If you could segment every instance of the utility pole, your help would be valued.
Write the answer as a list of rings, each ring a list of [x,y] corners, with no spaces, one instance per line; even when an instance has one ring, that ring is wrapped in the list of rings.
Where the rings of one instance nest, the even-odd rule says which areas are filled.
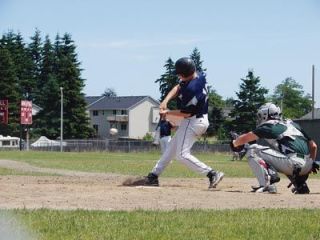
[[[312,119],[314,119],[314,114],[315,110],[314,105],[315,105],[314,96],[315,98],[314,94],[315,96],[314,90],[315,92],[315,68],[313,64],[312,67]]]
[[[60,121],[60,152],[63,152],[63,87],[60,87],[61,99],[61,106]]]

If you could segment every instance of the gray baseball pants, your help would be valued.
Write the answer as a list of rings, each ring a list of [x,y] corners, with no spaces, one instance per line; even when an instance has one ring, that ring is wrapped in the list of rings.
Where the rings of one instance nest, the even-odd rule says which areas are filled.
[[[275,168],[276,171],[284,174],[288,176],[292,176],[295,166],[301,167],[300,175],[305,175],[309,173],[312,168],[313,160],[308,156],[310,155],[305,155],[304,158],[297,157],[296,154],[289,156],[283,154],[275,150],[268,147],[256,144],[254,144],[249,146],[247,154],[249,164],[258,181],[260,186],[268,186],[269,182],[268,174],[265,167],[261,164],[261,160],[262,160],[271,166]]]

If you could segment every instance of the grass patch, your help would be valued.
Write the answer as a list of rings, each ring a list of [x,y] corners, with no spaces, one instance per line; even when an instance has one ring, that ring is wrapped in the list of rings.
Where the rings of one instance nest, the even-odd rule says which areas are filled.
[[[71,239],[86,239],[90,240],[99,239],[114,239],[119,240],[126,239],[169,239],[176,240],[235,239],[313,239],[320,239],[320,227],[318,223],[320,209],[301,209],[297,210],[279,209],[255,210],[187,210],[165,211],[146,211],[140,210],[131,212],[119,211],[112,212],[79,210],[75,211],[58,211],[41,209],[43,210],[19,210],[9,211],[17,218],[35,235],[40,239],[62,239],[66,240]]]
[[[113,152],[57,152],[15,151],[0,151],[0,159],[7,159],[26,162],[32,165],[40,167],[63,169],[90,172],[102,172],[135,175],[146,175],[154,166],[160,156],[160,152],[133,152],[129,153]],[[202,161],[213,168],[224,172],[229,177],[254,177],[246,159],[239,161],[231,161],[231,156],[227,154],[215,153],[198,153],[194,155]],[[203,176],[190,170],[184,165],[174,159],[171,165],[170,163],[162,176],[167,177],[190,177],[194,178]],[[309,175],[313,178],[319,178],[319,174],[317,175]]]
[[[40,167],[63,169],[92,172],[104,172],[124,174],[135,175],[146,175],[153,167],[160,157],[160,152],[132,153],[97,152],[80,152],[82,153],[66,152],[62,153],[58,152],[35,152],[31,151],[27,152],[13,151],[8,151],[6,152],[0,152],[0,158],[26,162],[32,165]],[[201,154],[195,154],[199,159],[215,169],[223,171],[230,177],[252,177],[251,170],[250,170],[246,161],[240,161],[234,162],[230,161],[231,157],[229,155],[225,154],[199,153]],[[184,165],[175,160],[171,163],[163,174],[166,177],[204,177],[192,171],[191,171]]]

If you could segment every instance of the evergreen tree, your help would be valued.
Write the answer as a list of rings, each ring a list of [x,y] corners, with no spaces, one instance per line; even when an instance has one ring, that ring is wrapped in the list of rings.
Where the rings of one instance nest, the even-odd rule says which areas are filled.
[[[31,38],[31,42],[28,46],[28,52],[29,56],[32,61],[32,66],[30,70],[30,74],[33,80],[33,84],[32,88],[33,88],[32,94],[32,98],[33,102],[37,102],[37,99],[42,90],[38,85],[40,81],[41,70],[42,54],[42,44],[39,30],[36,30],[35,34]]]
[[[69,34],[65,34],[61,39],[59,35],[56,36],[54,46],[47,35],[43,47],[40,80],[38,83],[38,89],[42,89],[38,96],[37,101],[42,109],[36,118],[36,123],[37,127],[36,134],[40,135],[44,135],[54,139],[60,137],[60,128],[61,92],[60,87],[62,87],[64,99],[63,106],[64,111],[63,115],[64,123],[64,139],[87,138],[93,136],[94,131],[89,126],[89,119],[86,114],[86,103],[82,92],[84,85],[84,80],[80,77],[81,73],[80,64],[77,59],[76,48]]]
[[[265,103],[265,97],[264,95],[268,93],[268,90],[260,86],[260,77],[255,77],[253,71],[249,70],[247,75],[245,79],[241,79],[242,81],[239,92],[236,93],[238,100],[234,100],[234,108],[232,112],[231,111],[231,116],[235,118],[232,122],[232,129],[240,133],[249,131],[253,129],[256,125],[256,115],[258,107],[264,103]]]
[[[209,85],[208,94],[208,99],[209,103],[208,116],[209,122],[210,124],[208,128],[207,132],[208,136],[217,135],[219,129],[224,127],[223,126],[224,119],[223,116],[222,109],[224,105],[224,102],[221,96],[210,86]]]
[[[191,52],[190,58],[194,61],[196,68],[197,71],[200,72],[204,72],[208,69],[206,69],[202,67],[203,61],[201,59],[200,53],[198,49],[196,48],[195,47],[192,53]]]
[[[60,101],[60,87],[57,80],[53,74],[48,74],[46,82],[42,89],[43,95],[46,96],[46,101],[44,101],[44,105],[41,106],[42,110],[35,116],[34,124],[35,126],[34,135],[41,136],[46,136],[53,139],[60,137],[60,106],[61,108]]]
[[[35,98],[34,102],[41,107],[40,112],[35,116],[33,121],[34,125],[34,130],[33,132],[34,136],[46,136],[55,139],[60,136],[60,94],[60,87],[57,79],[55,70],[56,60],[55,53],[52,45],[48,35],[47,35],[41,52],[40,73],[39,79],[37,83]]]
[[[94,131],[89,126],[89,119],[86,113],[86,104],[85,100],[84,95],[82,91],[84,87],[84,79],[81,78],[80,62],[77,60],[76,47],[70,35],[66,33],[61,39],[61,44],[56,41],[57,71],[57,78],[60,86],[63,87],[64,101],[64,138],[87,138],[92,136]],[[55,38],[59,41],[59,37]],[[57,96],[59,95],[57,92]]]
[[[0,133],[3,135],[19,136],[20,107],[19,109],[20,104],[19,102],[20,100],[18,92],[17,82],[17,78],[15,74],[15,70],[14,63],[11,58],[9,50],[5,48],[1,42],[0,45],[0,100],[8,100],[9,104],[8,111],[9,111],[8,118],[8,125],[0,124]]]
[[[42,107],[46,104],[47,100],[47,96],[42,89],[46,88],[46,85],[50,78],[52,82],[52,79],[55,78],[55,74],[56,76],[55,69],[56,59],[54,50],[48,35],[45,38],[45,43],[44,41],[43,47],[41,51],[41,59],[39,68],[40,72],[39,78],[37,82],[37,86],[36,87],[37,91],[35,95],[35,103]]]
[[[175,69],[175,64],[171,58],[169,57],[164,66],[164,67],[166,71],[160,78],[155,81],[155,83],[159,83],[159,88],[161,96],[160,97],[159,101],[162,102],[171,89],[179,83],[179,79],[178,78],[173,72]],[[177,103],[174,101],[170,101],[168,104],[168,108],[171,109],[177,109]]]
[[[20,33],[16,34],[9,32],[6,36],[5,40],[8,51],[9,50],[15,69],[15,73],[17,78],[19,89],[20,94],[22,99],[30,99],[31,101],[31,96],[35,86],[35,80],[32,76],[32,70],[34,67],[32,60],[29,54],[22,37]]]
[[[283,115],[287,118],[292,118],[294,119],[299,118],[306,114],[312,110],[312,100],[310,94],[304,94],[303,87],[296,81],[292,78],[286,78],[282,83],[276,86],[274,93],[272,97],[272,101],[282,107],[282,111]]]

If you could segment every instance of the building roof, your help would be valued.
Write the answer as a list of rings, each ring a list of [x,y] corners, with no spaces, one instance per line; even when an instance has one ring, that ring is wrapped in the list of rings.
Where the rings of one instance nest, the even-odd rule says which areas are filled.
[[[312,111],[310,112],[299,119],[300,120],[311,120],[312,118]],[[314,119],[320,119],[320,108],[315,108],[314,111]]]
[[[90,105],[95,102],[104,97],[105,96],[87,96],[86,95],[85,100],[88,106],[89,105]]]
[[[140,102],[145,100],[148,99],[158,105],[160,103],[149,96],[128,96],[110,97],[102,96],[104,97],[99,96],[101,97],[85,97],[88,105],[87,108],[90,110],[109,110],[120,109],[124,110],[129,109],[140,103]]]

